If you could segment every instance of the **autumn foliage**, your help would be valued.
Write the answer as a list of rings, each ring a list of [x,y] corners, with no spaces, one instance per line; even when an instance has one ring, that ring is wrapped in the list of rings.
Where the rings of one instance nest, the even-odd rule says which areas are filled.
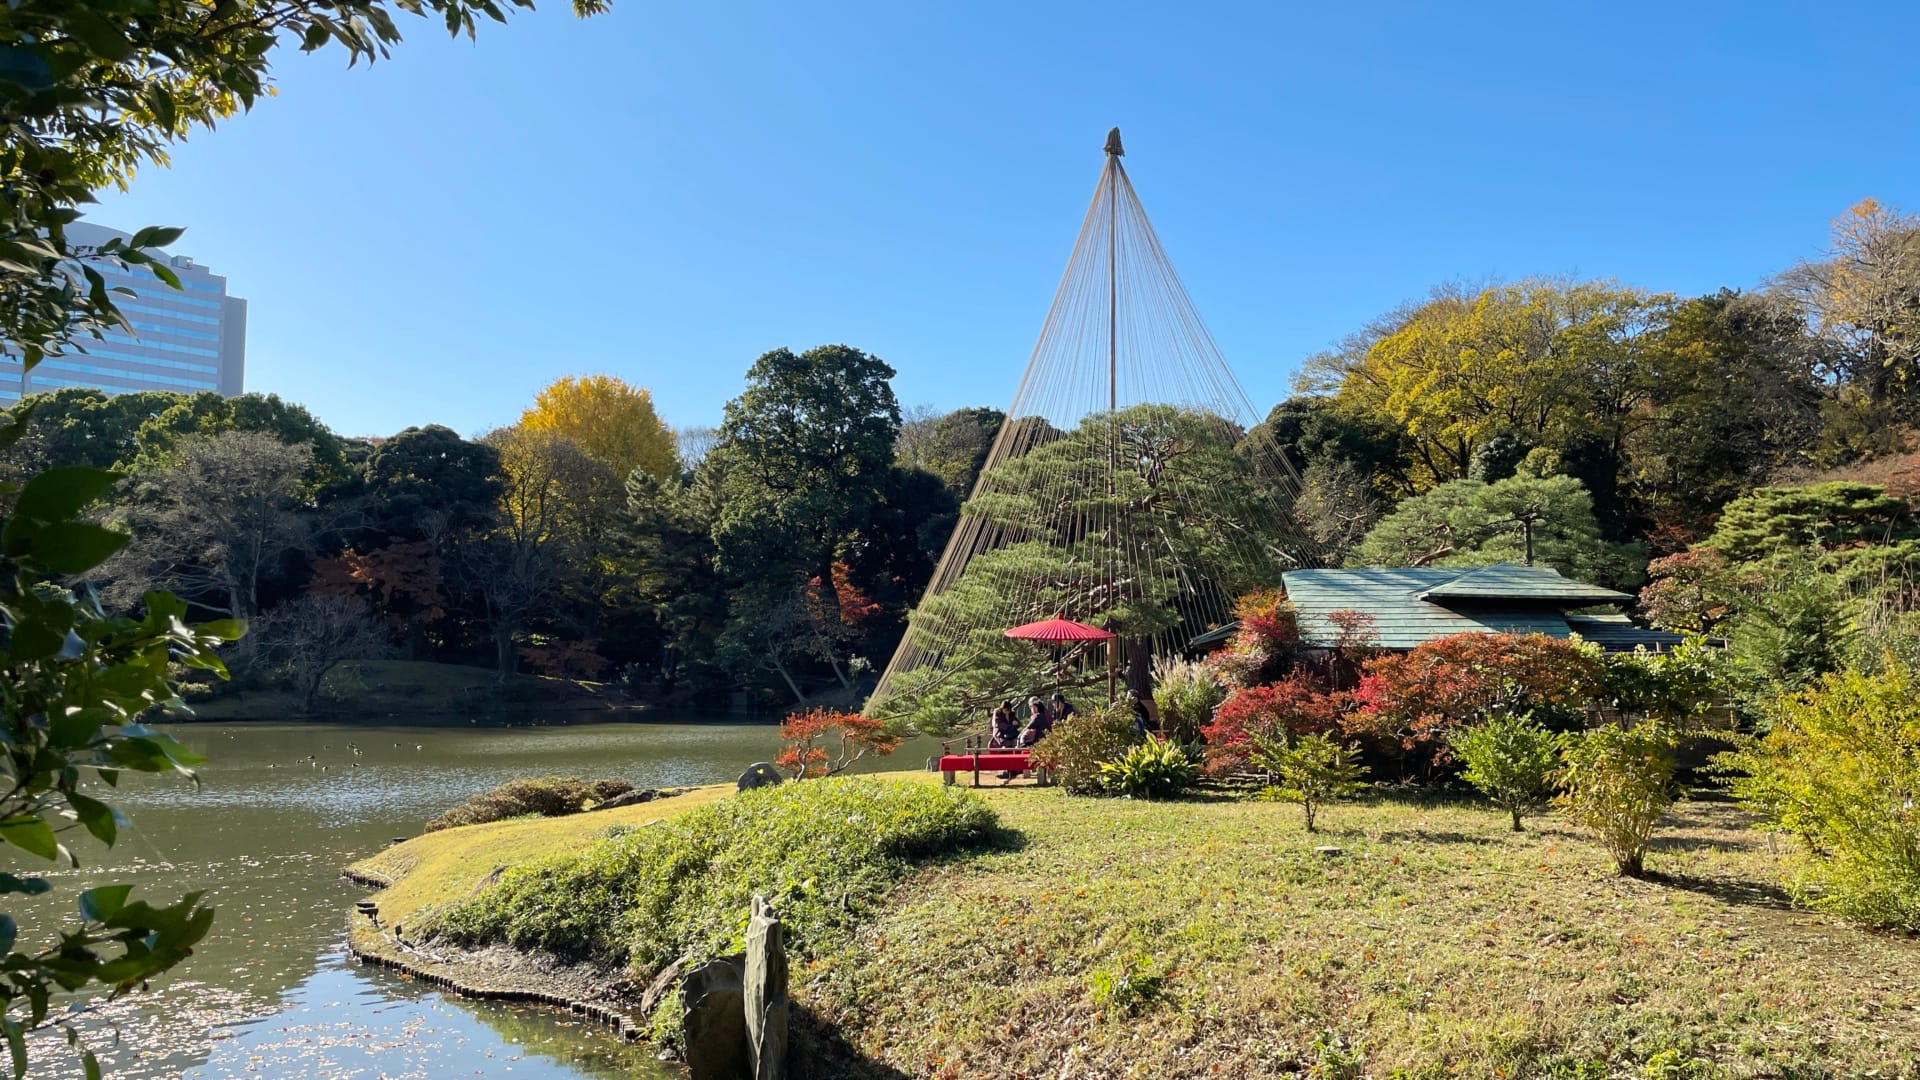
[[[1601,660],[1580,644],[1539,635],[1464,633],[1429,641],[1403,654],[1384,655],[1369,662],[1353,697],[1358,708],[1348,721],[1350,729],[1400,746],[1401,750],[1430,752],[1434,764],[1449,760],[1446,740],[1451,732],[1490,713],[1531,711],[1543,720],[1569,718],[1598,692],[1604,672]]]
[[[879,721],[854,713],[817,708],[788,716],[781,724],[782,751],[774,762],[796,779],[830,776],[842,771],[869,754],[880,756],[890,753],[900,742],[899,735],[888,730]]]
[[[443,565],[431,542],[394,540],[364,553],[347,547],[336,555],[314,559],[310,588],[315,594],[368,601],[398,631],[416,622],[429,623],[444,615]]]
[[[1257,739],[1264,737],[1322,734],[1339,729],[1345,695],[1326,692],[1316,681],[1301,673],[1280,681],[1238,690],[1215,710],[1212,723],[1202,729],[1207,745],[1207,769],[1217,775],[1234,772],[1247,766]]]
[[[1300,638],[1294,610],[1279,590],[1260,590],[1241,597],[1233,609],[1239,627],[1230,643],[1207,661],[1222,681],[1231,686],[1250,687],[1279,678],[1289,665]]]
[[[648,390],[607,374],[562,377],[541,390],[533,406],[521,417],[521,424],[529,430],[566,437],[578,443],[590,457],[607,465],[621,481],[636,468],[658,477],[668,477],[678,468],[672,433],[658,417]]]
[[[832,568],[832,606],[828,603],[818,575],[808,580],[808,614],[816,625],[839,624],[846,627],[855,627],[880,610],[881,605],[871,599],[853,582],[851,569],[843,561],[834,561]]]

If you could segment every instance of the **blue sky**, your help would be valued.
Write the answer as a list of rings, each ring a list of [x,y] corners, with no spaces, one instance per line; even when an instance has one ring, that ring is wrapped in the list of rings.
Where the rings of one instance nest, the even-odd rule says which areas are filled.
[[[1097,178],[1106,128],[1123,127],[1131,177],[1201,312],[1258,407],[1283,398],[1299,360],[1439,282],[1567,273],[1686,293],[1748,286],[1823,247],[1828,221],[1866,195],[1919,211],[1920,5],[1711,3],[1574,5],[814,4],[660,5],[617,0],[612,14],[580,22],[558,4],[456,43],[417,19],[391,61],[348,70],[338,52],[281,59],[276,98],[177,149],[172,169],[147,171],[91,214],[104,225],[186,225],[177,248],[222,272],[251,304],[248,387],[302,401],[343,434],[381,434],[432,421],[473,433],[513,420],[541,385],[562,374],[607,371],[652,388],[662,415],[674,425],[714,424],[752,359],[769,348],[846,341],[889,360],[903,404],[1004,406],[1013,394]]]

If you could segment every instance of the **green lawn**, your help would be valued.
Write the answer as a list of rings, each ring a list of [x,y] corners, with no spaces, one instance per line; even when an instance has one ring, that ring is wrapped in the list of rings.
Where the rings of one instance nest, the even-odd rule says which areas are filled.
[[[923,870],[858,940],[800,967],[797,998],[832,1024],[876,1073],[947,1077],[1115,1077],[1128,1076],[1501,1077],[1920,1076],[1920,941],[1864,932],[1788,907],[1778,892],[1775,845],[1727,803],[1684,804],[1648,861],[1657,881],[1620,880],[1593,846],[1560,822],[1544,817],[1516,836],[1502,815],[1478,807],[1386,801],[1331,806],[1320,835],[1304,834],[1297,806],[1249,801],[1133,802],[1071,798],[1057,791],[1012,788],[985,793],[1018,839],[1006,849]]]
[[[1478,806],[1385,798],[1329,807],[1321,834],[1304,834],[1294,805],[1223,799],[1154,803],[1082,798],[1025,786],[984,790],[1007,832],[1000,846],[926,866],[882,905],[861,934],[795,966],[801,1046],[833,1045],[833,1059],[805,1064],[795,1075],[1068,1078],[1217,1076],[1674,1078],[1920,1076],[1920,939],[1862,931],[1788,906],[1779,891],[1777,843],[1726,802],[1683,803],[1648,859],[1655,881],[1621,880],[1587,840],[1549,815],[1513,835],[1504,815]],[[586,843],[612,823],[637,824],[727,795],[727,785],[604,814],[484,825],[425,835],[359,864],[397,883],[377,897],[386,923],[426,921],[439,904],[469,896],[496,868]]]

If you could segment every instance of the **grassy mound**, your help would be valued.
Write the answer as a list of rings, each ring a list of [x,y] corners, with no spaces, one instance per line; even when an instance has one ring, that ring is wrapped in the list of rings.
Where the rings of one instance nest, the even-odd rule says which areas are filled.
[[[442,937],[464,944],[502,943],[547,951],[564,959],[626,965],[636,973],[650,973],[686,953],[718,955],[739,949],[751,895],[767,894],[779,909],[794,947],[802,951],[849,928],[870,904],[907,874],[914,859],[978,844],[995,827],[996,817],[976,795],[919,782],[848,778],[792,783],[726,798],[639,829],[619,830],[584,849],[512,867],[475,897],[449,910],[435,928]]]
[[[559,817],[582,812],[592,806],[634,791],[633,785],[623,780],[609,779],[588,782],[570,776],[512,780],[490,791],[468,799],[426,824],[425,831],[432,832],[454,827],[495,822],[524,816]]]
[[[795,998],[839,1029],[865,1063],[838,1076],[999,1078],[1192,1077],[1562,1078],[1920,1077],[1920,939],[1861,931],[1788,906],[1776,885],[1785,855],[1734,806],[1700,800],[1671,814],[1647,860],[1653,881],[1621,879],[1587,835],[1551,816],[1514,835],[1505,816],[1476,805],[1383,800],[1335,805],[1324,811],[1321,834],[1305,834],[1298,806],[1248,800],[1163,803],[1075,798],[1047,788],[990,789],[987,801],[1026,843],[928,867],[891,895],[856,934],[796,971]]]
[[[471,898],[507,868],[581,850],[604,838],[609,829],[636,828],[734,795],[734,784],[699,787],[667,798],[586,814],[549,818],[529,817],[427,833],[393,845],[354,863],[348,870],[362,879],[385,883],[377,898],[383,924],[402,927],[409,942],[430,931],[442,912]]]

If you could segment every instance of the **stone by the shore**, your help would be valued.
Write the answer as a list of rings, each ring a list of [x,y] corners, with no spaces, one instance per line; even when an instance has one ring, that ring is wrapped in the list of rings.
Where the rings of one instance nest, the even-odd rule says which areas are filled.
[[[744,791],[781,784],[785,778],[775,765],[768,762],[758,762],[751,765],[742,773],[737,782],[737,790]]]
[[[753,1080],[753,1067],[749,1050],[742,977],[743,959],[738,956],[711,960],[689,970],[681,984],[683,1046],[691,1080]]]
[[[744,975],[744,1010],[749,1050],[756,1080],[785,1080],[788,1037],[788,970],[782,925],[771,905],[760,895],[752,899],[752,912],[747,933]]]

